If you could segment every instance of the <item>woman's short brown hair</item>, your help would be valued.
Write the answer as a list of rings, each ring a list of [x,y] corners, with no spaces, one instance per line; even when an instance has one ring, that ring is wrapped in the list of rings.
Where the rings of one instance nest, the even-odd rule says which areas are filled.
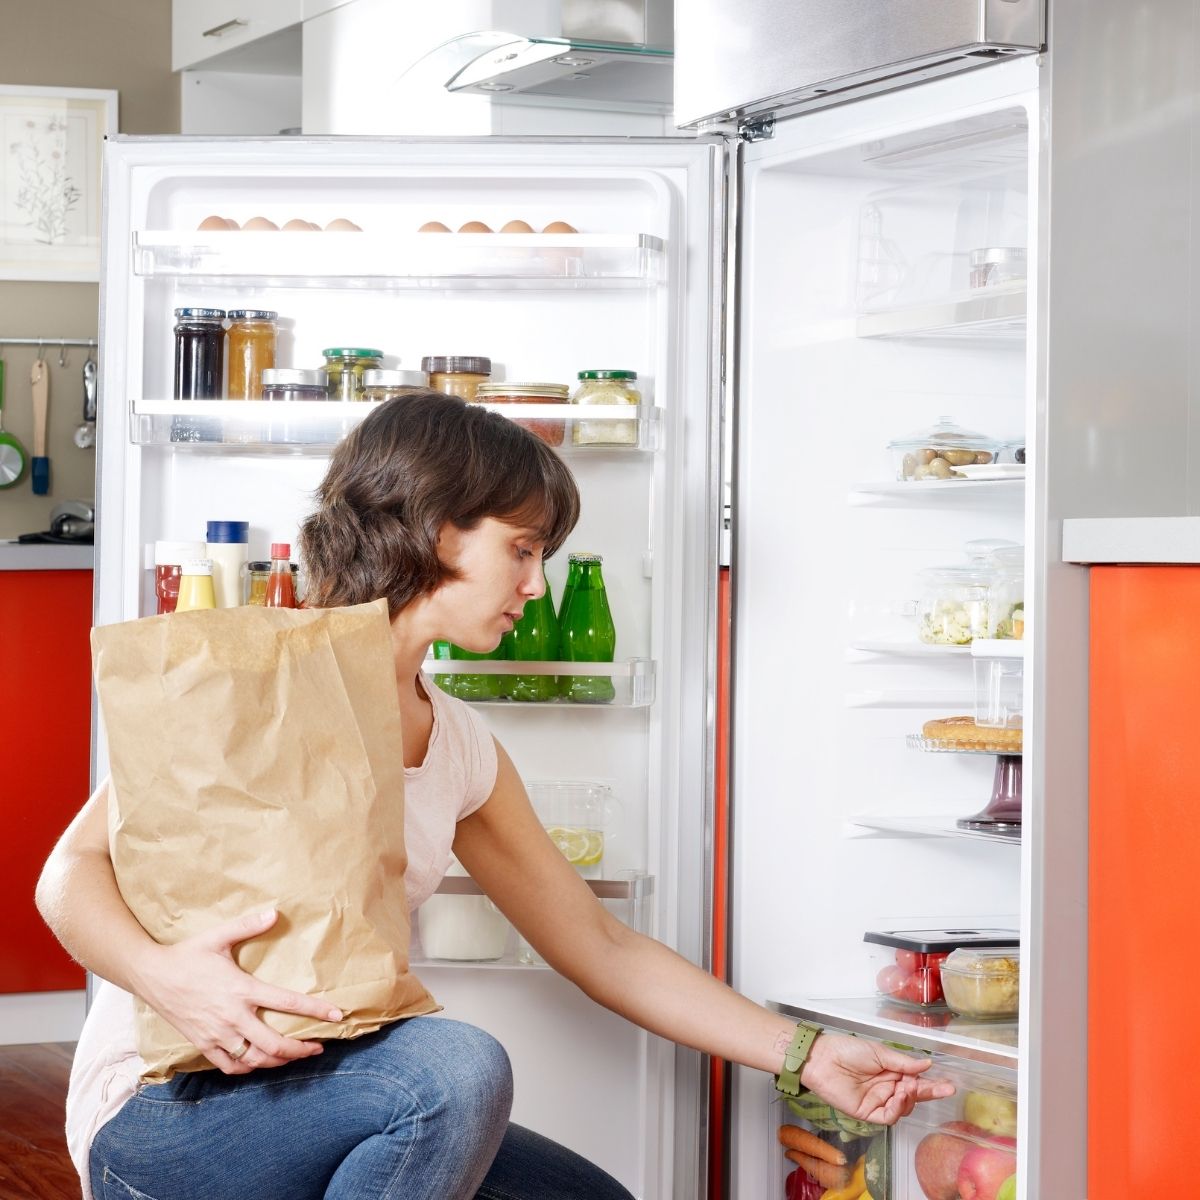
[[[579,497],[574,479],[562,460],[538,437],[504,417],[442,393],[422,390],[383,403],[337,446],[317,494],[320,506],[301,525],[299,543],[307,574],[307,603],[321,607],[356,604],[386,597],[392,617],[412,601],[457,575],[438,555],[437,538],[447,521],[466,531],[488,516],[535,531],[547,557],[559,549],[579,518]]]

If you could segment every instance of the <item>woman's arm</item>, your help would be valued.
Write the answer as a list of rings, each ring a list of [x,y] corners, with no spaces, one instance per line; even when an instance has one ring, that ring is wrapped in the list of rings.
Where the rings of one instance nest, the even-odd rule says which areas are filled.
[[[499,768],[496,786],[488,801],[458,825],[454,846],[456,855],[481,887],[546,960],[593,999],[652,1032],[713,1055],[778,1074],[796,1022],[753,1003],[658,942],[634,932],[608,913],[542,829],[511,760],[497,743]],[[866,1120],[890,1122],[910,1111],[917,1101],[953,1093],[952,1085],[917,1078],[930,1064],[861,1039],[824,1035],[817,1038],[802,1073],[802,1082],[838,1108]]]
[[[37,885],[36,900],[40,913],[68,952],[88,970],[139,996],[226,1074],[244,1073],[256,1067],[275,1066],[322,1051],[319,1043],[283,1037],[259,1019],[258,1008],[305,1014],[323,1020],[341,1020],[341,1015],[324,1001],[262,983],[239,969],[233,959],[231,947],[272,927],[277,917],[273,911],[236,919],[174,945],[160,945],[149,936],[126,905],[119,890],[108,848],[107,818],[108,784],[104,781],[73,820],[49,856]],[[236,1060],[227,1052],[239,1050],[244,1037],[251,1047]]]

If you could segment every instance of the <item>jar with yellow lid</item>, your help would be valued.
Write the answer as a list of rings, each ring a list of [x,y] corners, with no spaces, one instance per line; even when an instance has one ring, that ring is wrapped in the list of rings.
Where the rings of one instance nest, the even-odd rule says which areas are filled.
[[[482,356],[427,356],[422,359],[421,368],[427,375],[429,388],[445,394],[455,395],[468,402],[475,401],[476,389],[490,378],[492,366],[490,358]]]
[[[568,403],[569,389],[566,384],[540,383],[495,382],[478,385],[475,399],[481,403],[498,404],[539,404],[564,405]],[[551,447],[563,444],[565,434],[565,419],[514,418],[514,423],[530,431]]]
[[[383,356],[382,350],[368,348],[334,347],[321,351],[325,361],[324,368],[327,378],[329,400],[338,401],[362,401],[363,375],[366,370],[379,367]]]
[[[617,369],[582,370],[578,374],[579,383],[570,403],[584,405],[622,405],[639,406],[642,401],[641,393],[636,389],[637,373],[631,370]],[[574,421],[571,441],[576,445],[638,445],[638,420],[583,420]]]
[[[426,389],[425,376],[420,372],[407,370],[372,368],[363,372],[362,400],[369,402],[380,402]]]

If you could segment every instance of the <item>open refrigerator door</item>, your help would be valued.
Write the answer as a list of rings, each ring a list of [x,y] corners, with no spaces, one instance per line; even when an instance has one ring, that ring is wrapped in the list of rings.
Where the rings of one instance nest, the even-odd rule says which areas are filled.
[[[272,542],[292,542],[337,440],[371,409],[367,401],[179,398],[174,360],[180,309],[274,314],[276,369],[321,369],[324,349],[375,351],[379,370],[416,369],[426,356],[487,357],[492,381],[550,381],[574,389],[581,370],[636,371],[638,407],[592,402],[586,411],[537,391],[496,398],[495,407],[557,446],[582,489],[583,517],[564,550],[601,554],[616,635],[614,662],[591,668],[606,688],[586,704],[544,689],[531,704],[510,698],[513,675],[555,684],[562,662],[429,663],[428,672],[451,691],[465,671],[488,682],[480,709],[544,808],[543,820],[602,900],[632,924],[701,962],[707,945],[706,872],[719,490],[714,483],[721,279],[724,153],[720,140],[562,142],[114,138],[107,147],[102,325],[97,623],[123,621],[155,613],[154,543],[204,537],[207,521],[248,521],[247,559],[263,561]],[[700,1062],[599,1008],[534,957],[460,872],[450,874],[435,898],[425,955],[413,965],[449,1015],[489,1029],[509,1050],[516,1076],[515,1119],[595,1160],[639,1196],[698,1193]],[[556,605],[565,582],[567,552],[547,565]],[[107,772],[102,730],[97,733],[97,777]],[[496,233],[461,231],[477,221]],[[527,232],[498,232],[516,220]]]

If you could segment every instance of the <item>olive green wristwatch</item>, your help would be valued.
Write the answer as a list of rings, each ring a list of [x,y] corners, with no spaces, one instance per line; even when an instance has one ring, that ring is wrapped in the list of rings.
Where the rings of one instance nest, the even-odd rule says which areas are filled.
[[[785,1053],[783,1068],[776,1077],[776,1090],[787,1096],[797,1096],[801,1090],[800,1077],[801,1071],[811,1052],[812,1047],[818,1035],[824,1031],[821,1027],[801,1020],[797,1025],[790,1043]]]

